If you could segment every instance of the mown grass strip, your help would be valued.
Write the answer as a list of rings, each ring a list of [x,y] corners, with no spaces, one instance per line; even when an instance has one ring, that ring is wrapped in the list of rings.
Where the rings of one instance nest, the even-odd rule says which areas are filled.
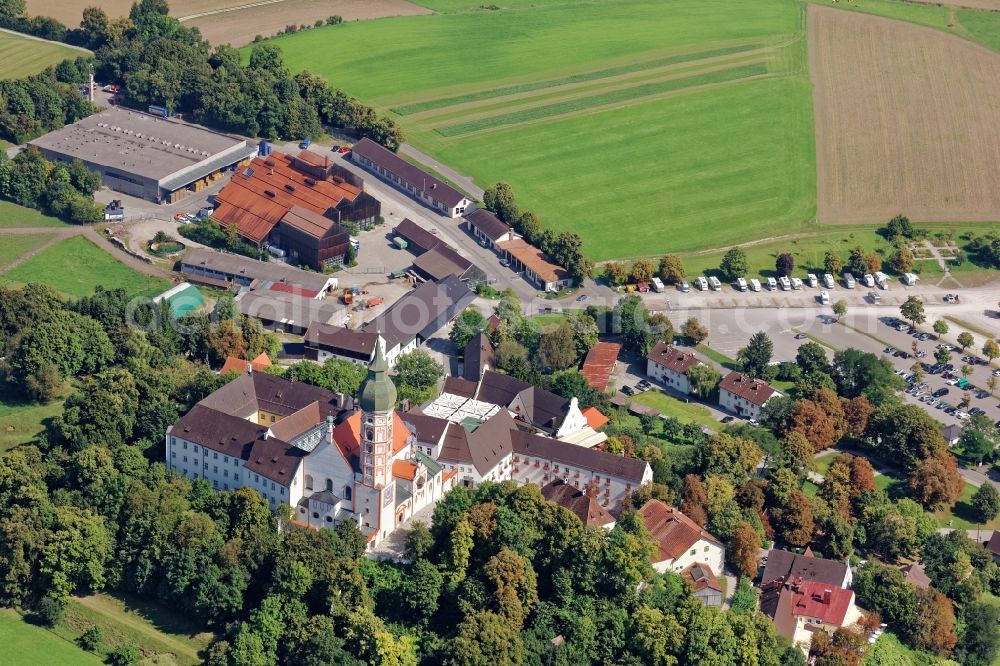
[[[488,117],[438,128],[436,132],[445,137],[457,136],[483,130],[561,115],[598,106],[612,104],[691,87],[726,82],[766,74],[768,70],[767,64],[762,62],[735,68],[720,70],[697,75],[631,87],[605,93],[527,109],[512,113]]]
[[[764,44],[744,44],[698,52],[681,54],[649,61],[638,62],[600,70],[580,73],[561,78],[514,85],[478,91],[456,96],[424,101],[392,108],[392,112],[402,115],[409,115],[454,105],[534,91],[552,87],[595,80],[665,66],[755,50],[763,48]]]

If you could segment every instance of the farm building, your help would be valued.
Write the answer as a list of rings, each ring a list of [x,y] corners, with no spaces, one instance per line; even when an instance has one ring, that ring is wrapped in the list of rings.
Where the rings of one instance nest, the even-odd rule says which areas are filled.
[[[461,217],[473,201],[454,188],[383,147],[367,138],[363,138],[352,147],[351,157],[356,163],[404,191],[412,197],[450,218]]]
[[[265,289],[249,291],[236,296],[236,302],[241,314],[259,319],[266,328],[304,336],[308,329],[318,323],[329,324],[338,324],[344,322],[349,316],[344,306],[336,301],[305,298],[290,293]]]
[[[113,190],[159,203],[174,203],[184,198],[188,192],[197,192],[222,177],[224,172],[251,159],[256,152],[256,147],[245,140],[172,119],[166,119],[118,107],[112,107],[29,142],[51,160],[69,162],[79,158],[89,168],[99,173],[105,186]]]
[[[373,360],[376,342],[378,335],[373,332],[369,332],[321,323],[316,323],[307,330],[304,339],[304,358],[322,363],[331,358],[336,358],[360,364],[368,364]]]
[[[438,282],[424,282],[398,300],[384,312],[361,328],[365,331],[378,333],[385,341],[385,356],[390,366],[394,366],[400,355],[410,352],[439,331],[451,321],[474,300],[475,294],[460,280],[452,274]]]
[[[413,263],[413,272],[418,279],[440,281],[453,274],[461,280],[475,285],[486,280],[485,272],[436,235],[407,218],[399,223],[393,230],[396,237],[403,239],[406,243],[406,248],[418,256]]]
[[[588,352],[581,369],[581,373],[587,381],[591,388],[603,392],[606,388],[617,363],[618,355],[621,349],[621,344],[609,342],[597,342]]]
[[[217,286],[232,285],[257,289],[266,289],[276,293],[287,293],[307,299],[323,299],[330,290],[337,288],[337,280],[333,277],[299,269],[280,263],[261,261],[239,255],[229,254],[203,248],[193,248],[180,261],[180,272],[191,281]]]
[[[497,243],[513,240],[516,236],[510,226],[505,223],[488,210],[482,208],[478,208],[472,212],[465,215],[468,227],[476,238],[487,242],[491,248],[496,248]]]
[[[528,243],[519,236],[514,239],[498,243],[496,247],[508,260],[514,270],[522,271],[527,280],[543,291],[558,291],[573,285],[573,280],[568,271],[554,263],[544,252]]]
[[[152,299],[154,303],[164,302],[168,304],[171,315],[176,318],[182,317],[187,314],[204,306],[205,302],[201,293],[193,284],[182,282]]]
[[[260,156],[238,171],[216,197],[217,206],[211,217],[224,226],[234,226],[240,237],[258,248],[268,246],[282,250],[290,263],[306,265],[317,271],[342,265],[350,243],[349,232],[342,223],[347,222],[366,227],[378,221],[382,204],[363,189],[363,181],[340,170],[334,172],[327,159],[303,150],[297,157],[275,152]]]

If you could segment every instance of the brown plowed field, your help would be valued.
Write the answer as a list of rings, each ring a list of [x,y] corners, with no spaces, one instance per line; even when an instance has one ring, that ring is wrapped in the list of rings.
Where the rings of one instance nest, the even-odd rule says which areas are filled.
[[[901,212],[919,221],[1000,221],[1000,55],[954,36],[908,23],[810,4],[808,21],[809,59],[814,88],[818,189],[818,219],[825,223],[876,222]]]
[[[186,25],[198,27],[205,38],[214,44],[225,43],[241,46],[250,42],[258,34],[269,36],[291,24],[312,24],[317,20],[338,14],[346,21],[403,15],[428,14],[430,10],[404,0],[284,0],[273,2],[266,0],[170,0],[170,15],[180,18],[191,17],[184,21]],[[27,0],[27,14],[53,16],[70,27],[78,27],[84,7],[99,6],[112,18],[127,15],[134,0]],[[210,14],[217,10],[233,10]]]

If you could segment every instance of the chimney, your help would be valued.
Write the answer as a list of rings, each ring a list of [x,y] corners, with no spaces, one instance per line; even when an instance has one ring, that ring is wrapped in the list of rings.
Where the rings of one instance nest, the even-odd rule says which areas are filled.
[[[334,418],[332,415],[328,415],[326,419],[327,423],[327,429],[329,438],[331,443],[335,440],[333,439],[334,423]]]

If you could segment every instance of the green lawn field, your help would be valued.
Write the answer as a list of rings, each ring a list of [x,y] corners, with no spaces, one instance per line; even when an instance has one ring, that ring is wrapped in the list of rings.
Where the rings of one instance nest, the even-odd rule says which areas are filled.
[[[634,399],[637,402],[657,410],[664,416],[675,418],[684,423],[695,423],[714,428],[719,428],[719,422],[713,418],[711,412],[701,404],[693,401],[688,403],[655,389],[638,394]]]
[[[0,380],[0,454],[17,446],[32,441],[44,428],[44,421],[62,413],[63,397],[46,404],[39,404],[24,401],[21,395],[4,382]]]
[[[65,59],[80,56],[83,52],[55,42],[43,41],[8,32],[0,32],[0,79],[14,79],[38,73],[50,65],[54,65]]]
[[[15,611],[8,609],[0,609],[0,661],[7,666],[36,666],[40,664],[63,664],[69,666],[98,666],[103,662],[94,655],[84,651],[71,642],[59,637],[43,628],[32,625],[23,620]]]
[[[19,284],[34,282],[46,284],[71,297],[80,297],[92,294],[98,285],[108,288],[124,288],[130,295],[141,296],[155,295],[169,288],[169,283],[164,279],[148,276],[137,272],[81,236],[74,236],[55,244],[1,276],[0,283]]]
[[[493,12],[460,0],[432,0],[426,5],[442,14],[388,19],[312,30],[274,40],[292,71],[307,68],[382,110],[395,112],[406,129],[409,142],[485,185],[502,179],[511,183],[519,200],[556,231],[573,230],[583,235],[588,255],[598,260],[727,245],[751,237],[778,235],[811,228],[815,210],[815,174],[811,95],[805,63],[803,5],[794,0],[734,3],[723,0],[674,0],[667,11],[658,0],[568,2],[512,2]]]
[[[0,229],[9,228],[48,227],[64,227],[68,225],[56,218],[44,214],[34,209],[28,208],[6,201],[0,200]]]
[[[27,253],[40,247],[54,238],[54,234],[35,233],[29,234],[3,234],[0,229],[0,270]]]

